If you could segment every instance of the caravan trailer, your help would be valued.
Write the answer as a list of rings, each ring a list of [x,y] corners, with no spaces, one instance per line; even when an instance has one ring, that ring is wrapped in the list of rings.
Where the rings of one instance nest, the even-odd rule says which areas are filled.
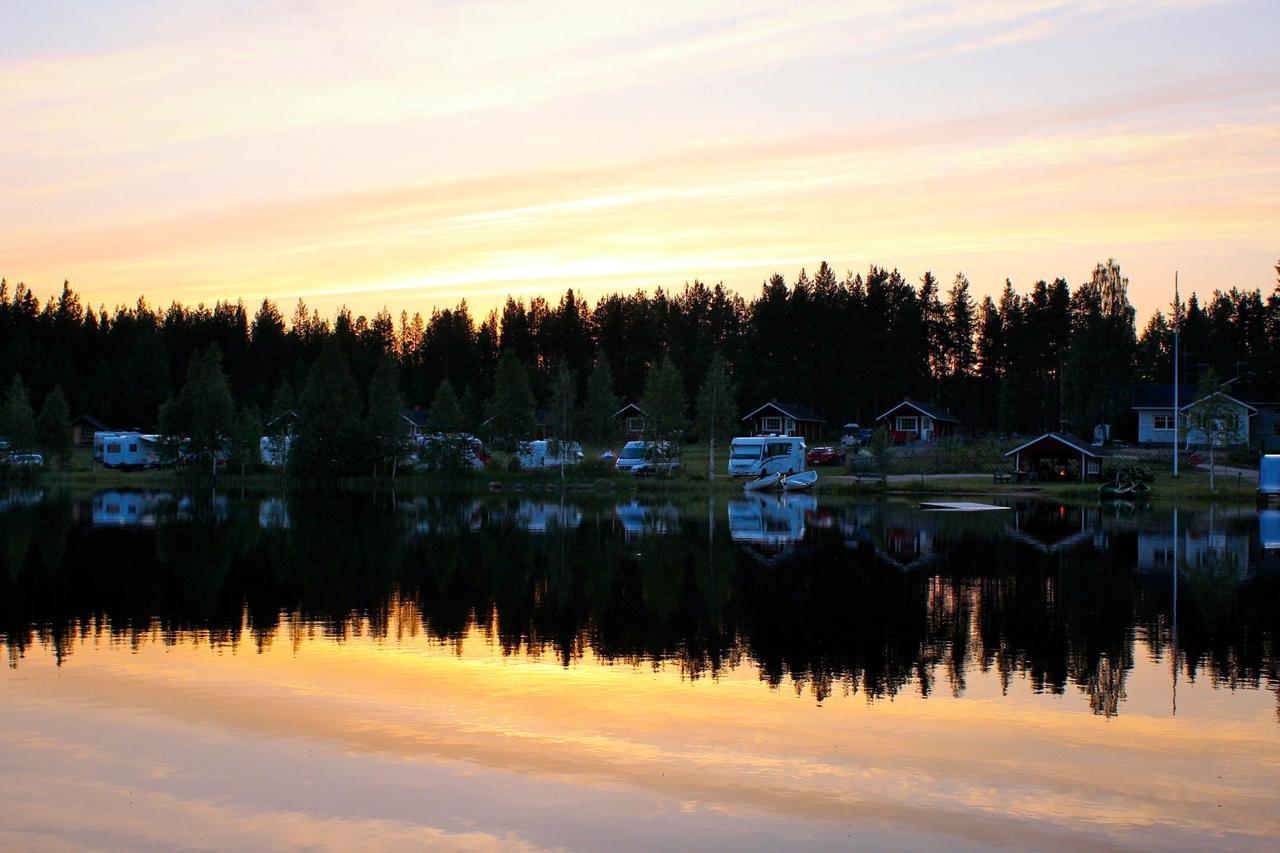
[[[732,476],[759,476],[772,473],[791,474],[806,470],[806,446],[803,438],[796,436],[735,437],[731,443],[728,473]]]
[[[108,441],[118,436],[123,435],[123,433],[107,431],[101,431],[94,434],[93,443],[93,459],[97,462],[104,462],[105,448]]]
[[[556,442],[549,440],[535,440],[524,444],[515,457],[521,470],[578,465],[583,459],[584,455],[579,442]]]
[[[134,432],[108,434],[104,441],[102,462],[107,468],[132,469],[152,468],[160,465],[160,436],[152,434],[142,434]]]

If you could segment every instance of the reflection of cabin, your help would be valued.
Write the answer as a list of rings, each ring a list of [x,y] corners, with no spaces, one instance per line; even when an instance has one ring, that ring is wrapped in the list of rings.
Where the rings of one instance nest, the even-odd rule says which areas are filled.
[[[612,415],[617,426],[618,432],[622,439],[626,441],[638,440],[643,438],[648,428],[648,417],[638,404],[632,402],[625,405]]]
[[[826,420],[811,409],[795,403],[785,403],[774,400],[761,406],[743,417],[742,421],[751,423],[751,435],[762,436],[767,435],[796,436],[811,440],[818,440]]]
[[[876,418],[876,423],[885,425],[891,444],[905,444],[919,441],[926,442],[954,436],[960,425],[959,420],[947,411],[914,400],[906,399]]]
[[[1220,394],[1235,416],[1237,430],[1224,444],[1250,444],[1264,451],[1280,451],[1280,390],[1265,386],[1231,382]],[[1173,416],[1173,386],[1166,384],[1143,384],[1135,387],[1132,407],[1138,417],[1138,440],[1140,444],[1152,446],[1172,444],[1175,440],[1175,420]],[[1188,417],[1202,400],[1198,398],[1195,387],[1183,387],[1179,401],[1180,418],[1177,424],[1190,444],[1206,444],[1205,437],[1188,430]]]
[[[91,415],[83,414],[71,421],[72,441],[74,445],[84,447],[92,447],[94,443],[94,436],[99,432],[107,432],[111,429],[105,424]]]
[[[1009,536],[1026,544],[1044,554],[1053,554],[1068,550],[1084,543],[1091,543],[1100,550],[1106,550],[1106,540],[1102,530],[1098,507],[1076,507],[1035,505],[1032,509],[1016,510],[1012,527],[1007,531]]]
[[[1098,480],[1101,474],[1102,458],[1101,453],[1076,436],[1047,433],[1007,452],[1005,456],[1014,458],[1015,470],[1022,472],[1034,472],[1041,480]]]

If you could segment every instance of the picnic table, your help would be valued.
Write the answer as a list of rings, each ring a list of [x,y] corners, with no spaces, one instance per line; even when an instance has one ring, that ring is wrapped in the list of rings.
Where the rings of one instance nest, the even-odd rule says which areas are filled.
[[[1036,482],[1037,478],[1036,472],[1030,471],[1014,470],[1016,471],[1002,471],[993,473],[993,483],[1007,483],[1014,482],[1019,483]]]

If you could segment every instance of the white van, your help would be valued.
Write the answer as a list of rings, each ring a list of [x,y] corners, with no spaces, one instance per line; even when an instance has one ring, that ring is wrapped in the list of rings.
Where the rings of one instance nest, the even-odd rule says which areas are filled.
[[[671,458],[657,459],[655,452],[657,445],[650,441],[631,441],[626,443],[620,452],[615,463],[615,468],[618,472],[638,474],[669,473],[679,468],[680,464],[678,459]],[[665,446],[661,449],[670,451],[669,447]]]
[[[792,436],[735,437],[731,443],[728,473],[732,476],[758,476],[768,473],[796,473],[806,469],[806,446],[803,438]]]
[[[133,432],[109,434],[105,440],[102,462],[106,467],[126,469],[147,468],[156,467],[160,462],[160,436]]]
[[[583,460],[584,454],[579,442],[556,442],[549,440],[536,440],[523,444],[516,458],[521,469],[556,467],[567,465],[575,465]]]

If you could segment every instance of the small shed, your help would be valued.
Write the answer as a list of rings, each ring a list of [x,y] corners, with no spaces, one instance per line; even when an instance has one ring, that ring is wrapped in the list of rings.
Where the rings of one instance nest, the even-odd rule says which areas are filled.
[[[91,415],[83,414],[71,421],[72,441],[75,446],[92,447],[94,443],[94,437],[99,432],[108,432],[112,430],[104,423]]]
[[[1035,472],[1040,480],[1096,480],[1100,478],[1103,458],[1101,453],[1078,437],[1052,433],[1046,433],[1007,452],[1005,456],[1014,458],[1016,470],[1022,472]]]
[[[619,435],[626,441],[639,440],[643,438],[648,428],[648,416],[637,403],[629,402],[612,415],[617,426]]]
[[[742,421],[751,423],[751,435],[766,435],[795,436],[811,440],[818,439],[826,422],[824,418],[809,408],[795,403],[787,403],[773,400],[742,417]]]
[[[943,409],[911,399],[905,399],[876,418],[876,424],[885,424],[891,444],[906,444],[918,441],[926,442],[955,435],[960,425],[960,420]]]

